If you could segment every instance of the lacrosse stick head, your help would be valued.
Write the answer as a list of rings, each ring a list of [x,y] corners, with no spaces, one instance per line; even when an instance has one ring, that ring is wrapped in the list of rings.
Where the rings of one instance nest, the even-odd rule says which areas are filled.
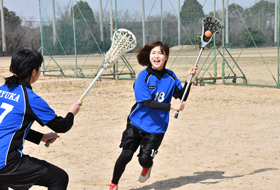
[[[107,53],[105,55],[105,59],[103,64],[103,68],[105,69],[109,67],[110,65],[114,64],[117,60],[118,59],[127,52],[132,50],[136,47],[137,43],[137,42],[136,38],[132,32],[126,29],[119,29],[114,32],[114,33],[111,46]]]
[[[208,16],[209,17],[205,17],[202,21],[202,32],[201,43],[201,47],[204,48],[207,44],[211,42],[212,38],[215,33],[219,33],[219,32],[223,27],[222,22],[218,19],[214,17]],[[210,37],[206,37],[205,34],[206,31],[210,30],[212,34]]]

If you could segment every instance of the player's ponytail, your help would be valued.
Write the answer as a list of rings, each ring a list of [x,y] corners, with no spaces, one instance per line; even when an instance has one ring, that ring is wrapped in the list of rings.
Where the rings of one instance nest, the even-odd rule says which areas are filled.
[[[10,71],[13,75],[9,77],[5,78],[5,85],[7,85],[9,89],[13,84],[18,84],[20,79],[22,80],[26,80],[26,78],[29,82],[31,77],[33,69],[36,69],[37,72],[39,68],[40,68],[43,61],[43,59],[42,55],[38,52],[30,50],[25,49],[18,52],[13,55],[11,60]]]
[[[8,87],[9,89],[12,85],[17,84],[18,84],[18,77],[14,76],[16,75],[11,75],[13,76],[7,77],[5,79],[5,85],[9,86]]]

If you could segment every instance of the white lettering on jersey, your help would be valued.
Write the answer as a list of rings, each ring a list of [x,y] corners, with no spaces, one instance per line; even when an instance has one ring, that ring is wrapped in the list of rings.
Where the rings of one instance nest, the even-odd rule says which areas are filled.
[[[5,93],[8,93],[5,91],[0,91],[2,92],[1,99]]]
[[[158,91],[156,94],[155,100],[154,98],[154,101],[163,102],[165,97],[164,98],[165,94],[164,92],[159,93]]]
[[[11,100],[18,102],[18,101],[20,97],[21,96],[10,92],[0,90],[0,97],[3,98]]]
[[[12,93],[11,94],[8,99],[11,100],[15,100],[13,99],[16,94]]]
[[[20,95],[16,95],[18,96],[14,99],[13,100],[17,102],[18,102],[18,101],[20,97]]]
[[[156,157],[154,156],[159,152],[157,150],[153,149],[152,148],[152,152],[150,156],[152,157]]]
[[[6,115],[10,112],[11,112],[14,106],[13,106],[9,104],[7,104],[3,102],[0,107],[5,110],[0,116],[0,122],[1,124],[3,120]]]

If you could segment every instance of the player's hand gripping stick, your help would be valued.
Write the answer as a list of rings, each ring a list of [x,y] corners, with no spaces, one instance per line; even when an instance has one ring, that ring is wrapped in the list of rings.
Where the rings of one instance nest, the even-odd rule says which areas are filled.
[[[194,67],[198,66],[197,65],[203,50],[206,45],[211,42],[213,35],[223,28],[221,21],[214,17],[208,16],[210,17],[205,17],[202,21],[202,31],[201,42],[201,46],[200,51],[195,64]],[[190,85],[193,75],[192,73],[189,78],[187,86],[184,91],[181,101],[182,104]],[[179,111],[178,110],[175,114],[174,118],[178,118]]]
[[[46,147],[49,147],[51,143],[51,139],[49,139],[45,144]],[[57,133],[54,134],[57,135]]]
[[[49,147],[51,143],[51,140],[48,140],[45,144],[46,147]]]

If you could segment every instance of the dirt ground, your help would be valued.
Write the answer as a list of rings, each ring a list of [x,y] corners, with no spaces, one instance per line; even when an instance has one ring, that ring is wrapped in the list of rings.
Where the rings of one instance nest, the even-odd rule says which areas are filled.
[[[190,95],[186,103],[185,111],[180,112],[178,119],[174,118],[175,111],[170,111],[170,124],[158,154],[155,158],[151,178],[145,183],[139,183],[138,179],[141,169],[135,156],[127,166],[126,170],[121,179],[119,185],[119,190],[188,190],[227,190],[231,189],[246,190],[275,190],[280,189],[280,123],[279,111],[280,103],[279,89],[275,88],[247,86],[241,86],[218,84],[205,84],[205,86],[192,86]],[[133,85],[134,80],[111,80],[107,79],[97,82],[85,98],[80,111],[75,118],[75,123],[72,129],[64,134],[59,134],[60,138],[47,149],[42,142],[39,146],[29,142],[25,143],[24,153],[45,160],[62,168],[69,174],[70,180],[68,190],[107,190],[106,184],[110,183],[115,162],[121,151],[119,145],[122,133],[126,126],[126,119],[134,102]],[[77,101],[93,79],[42,76],[33,86],[33,90],[50,104],[58,115],[65,116],[71,103]],[[8,70],[10,62],[10,57],[1,57],[0,62],[1,75],[0,80],[4,82],[3,77],[11,76]],[[35,123],[33,129],[45,133],[52,131]],[[40,190],[45,188],[33,186],[31,190]],[[180,100],[173,100],[174,103]]]

